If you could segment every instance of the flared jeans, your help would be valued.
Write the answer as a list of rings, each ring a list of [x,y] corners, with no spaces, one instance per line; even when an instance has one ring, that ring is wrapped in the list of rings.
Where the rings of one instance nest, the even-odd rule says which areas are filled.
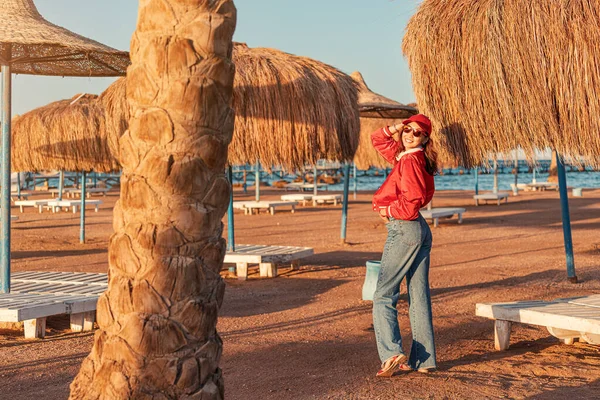
[[[398,319],[397,304],[399,297],[401,283],[405,276],[408,293],[409,315],[412,332],[412,344],[407,364],[414,369],[425,368],[436,368],[436,358],[429,283],[430,254],[432,243],[431,229],[420,214],[418,220],[408,221],[391,219],[387,224],[388,234],[381,261],[381,266],[373,303],[373,319],[379,356],[382,362],[395,355],[404,354]]]

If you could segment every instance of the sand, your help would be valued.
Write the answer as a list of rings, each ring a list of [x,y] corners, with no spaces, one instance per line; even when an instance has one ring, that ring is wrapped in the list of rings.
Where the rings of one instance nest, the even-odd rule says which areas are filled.
[[[341,206],[300,207],[294,215],[286,211],[251,216],[236,213],[236,240],[242,244],[272,244],[314,247],[315,255],[302,261],[299,272],[282,268],[276,279],[261,279],[254,267],[246,283],[227,277],[227,291],[218,326],[224,342],[223,366],[227,399],[378,399],[395,398],[444,399],[521,398],[544,399],[596,399],[600,390],[600,347],[579,343],[568,347],[549,335],[545,328],[515,324],[508,352],[494,351],[492,321],[474,316],[475,303],[535,299],[546,299],[600,293],[600,190],[584,191],[584,198],[571,198],[575,262],[580,284],[567,283],[558,194],[554,192],[522,193],[505,204],[474,207],[472,192],[437,192],[434,201],[435,207],[454,206],[466,207],[462,226],[455,219],[442,221],[433,231],[431,281],[439,372],[427,375],[412,372],[381,380],[374,377],[379,365],[371,322],[371,303],[360,300],[366,260],[379,259],[387,231],[381,221],[370,209],[371,193],[361,193],[349,206],[348,244],[339,244]],[[111,208],[119,193],[110,192],[98,213],[88,212],[88,244],[79,245],[79,218],[72,213],[40,214],[29,208],[13,223],[13,270],[107,272],[107,243],[112,230]],[[70,334],[66,317],[49,318],[46,340],[24,340],[21,332],[0,330],[0,399],[66,399],[70,383],[91,346],[94,334]],[[405,348],[409,348],[410,338],[405,289],[398,305]],[[264,199],[277,199],[283,191],[263,190]],[[237,193],[236,200],[252,200],[254,195]]]

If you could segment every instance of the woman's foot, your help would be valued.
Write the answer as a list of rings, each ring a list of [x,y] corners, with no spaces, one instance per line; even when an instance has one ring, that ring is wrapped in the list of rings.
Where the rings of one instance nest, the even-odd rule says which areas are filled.
[[[436,367],[427,367],[423,368],[418,368],[417,370],[418,372],[426,374],[431,373],[436,371]]]
[[[392,356],[383,363],[380,370],[376,374],[377,377],[391,377],[394,373],[400,369],[400,367],[406,359],[405,355],[401,354],[401,355]]]

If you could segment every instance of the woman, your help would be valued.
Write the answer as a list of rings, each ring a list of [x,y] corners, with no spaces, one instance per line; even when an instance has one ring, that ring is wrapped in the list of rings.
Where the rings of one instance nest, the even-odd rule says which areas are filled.
[[[382,256],[381,267],[373,302],[373,316],[378,352],[383,365],[376,376],[385,377],[391,376],[398,370],[426,372],[436,370],[435,348],[428,277],[432,240],[431,229],[418,211],[430,202],[435,191],[433,175],[437,172],[437,155],[432,146],[431,136],[431,121],[425,115],[417,114],[397,125],[383,128],[373,133],[371,137],[373,146],[388,161],[394,165],[391,173],[373,197],[373,208],[385,221],[389,232]],[[409,313],[413,339],[408,362],[403,350],[396,309],[401,281],[406,277],[408,293]],[[395,133],[399,134],[398,141],[393,138]]]

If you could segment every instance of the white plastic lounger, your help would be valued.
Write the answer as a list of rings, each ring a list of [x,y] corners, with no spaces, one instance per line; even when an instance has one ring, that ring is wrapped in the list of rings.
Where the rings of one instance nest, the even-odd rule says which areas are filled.
[[[268,210],[272,216],[275,214],[276,208],[285,208],[290,207],[293,214],[295,211],[295,206],[299,203],[290,201],[247,201],[243,202],[234,202],[234,208],[243,209],[245,214],[253,215],[255,210],[258,214],[260,210]],[[236,203],[238,203],[236,208]]]
[[[509,203],[508,202],[509,193],[508,193],[502,192],[504,193],[488,193],[484,194],[474,195],[475,205],[478,206],[480,201],[485,201],[486,205],[488,201],[497,201],[497,204],[500,205],[502,200],[505,200],[505,203]]]
[[[30,194],[30,193],[23,192],[19,193],[15,192],[11,192],[11,199],[14,203],[17,200],[26,200],[29,198]]]
[[[77,212],[81,204],[81,200],[68,200],[62,199],[64,200],[56,200],[48,201],[48,206],[51,207],[54,213],[62,208],[72,208],[72,212],[75,213]],[[99,208],[102,203],[102,200],[86,200],[85,203],[86,207],[89,206],[93,206],[95,212],[98,212]]]
[[[530,183],[526,184],[526,186],[527,190],[536,191],[554,190],[558,190],[559,187],[557,183],[547,182],[537,182],[535,183]]]
[[[43,210],[43,206],[47,206],[50,201],[53,201],[53,199],[46,199],[44,200],[21,200],[15,201],[15,205],[20,207],[19,208],[21,213],[23,213],[23,208],[26,207],[34,207],[38,208],[40,214]]]
[[[281,200],[284,201],[301,202],[303,206],[306,206],[307,202],[311,201],[313,197],[313,195],[305,194],[289,194],[285,195],[281,195]]]
[[[105,197],[107,192],[110,190],[107,188],[87,188],[86,191],[86,197],[88,198],[95,194],[100,194]],[[80,197],[81,195],[82,190],[80,189],[74,189],[70,190],[69,195],[74,198],[76,197]]]
[[[439,219],[442,218],[452,218],[456,214],[458,217],[458,223],[461,224],[462,222],[462,214],[467,210],[463,208],[449,208],[433,208],[429,210],[424,209],[420,210],[421,215],[427,220],[431,219],[433,223],[434,227],[438,227]]]
[[[591,344],[600,344],[600,294],[582,297],[565,299],[559,299],[551,301],[524,301],[518,302],[486,304],[480,303],[476,305],[476,315],[495,320],[495,349],[500,350],[505,350],[509,348],[511,326],[512,322],[536,325],[546,327],[551,334],[568,344],[572,344],[575,339],[581,339]]]
[[[299,260],[314,254],[314,248],[287,246],[251,245],[236,245],[234,252],[227,252],[224,259],[224,263],[235,263],[237,276],[239,280],[247,280],[248,274],[248,264],[258,264],[261,277],[277,277],[277,264],[290,264],[293,269],[297,269]]]
[[[75,332],[92,331],[95,318],[95,313],[98,297],[107,289],[107,274],[56,272],[20,272],[11,274],[11,293],[5,294],[0,294],[0,322],[24,322],[25,338],[43,338],[45,334],[46,318],[53,315],[70,314],[71,324],[71,330]]]
[[[335,205],[343,203],[342,202],[342,195],[317,195],[312,197],[313,206],[315,206],[319,204],[331,204]]]

